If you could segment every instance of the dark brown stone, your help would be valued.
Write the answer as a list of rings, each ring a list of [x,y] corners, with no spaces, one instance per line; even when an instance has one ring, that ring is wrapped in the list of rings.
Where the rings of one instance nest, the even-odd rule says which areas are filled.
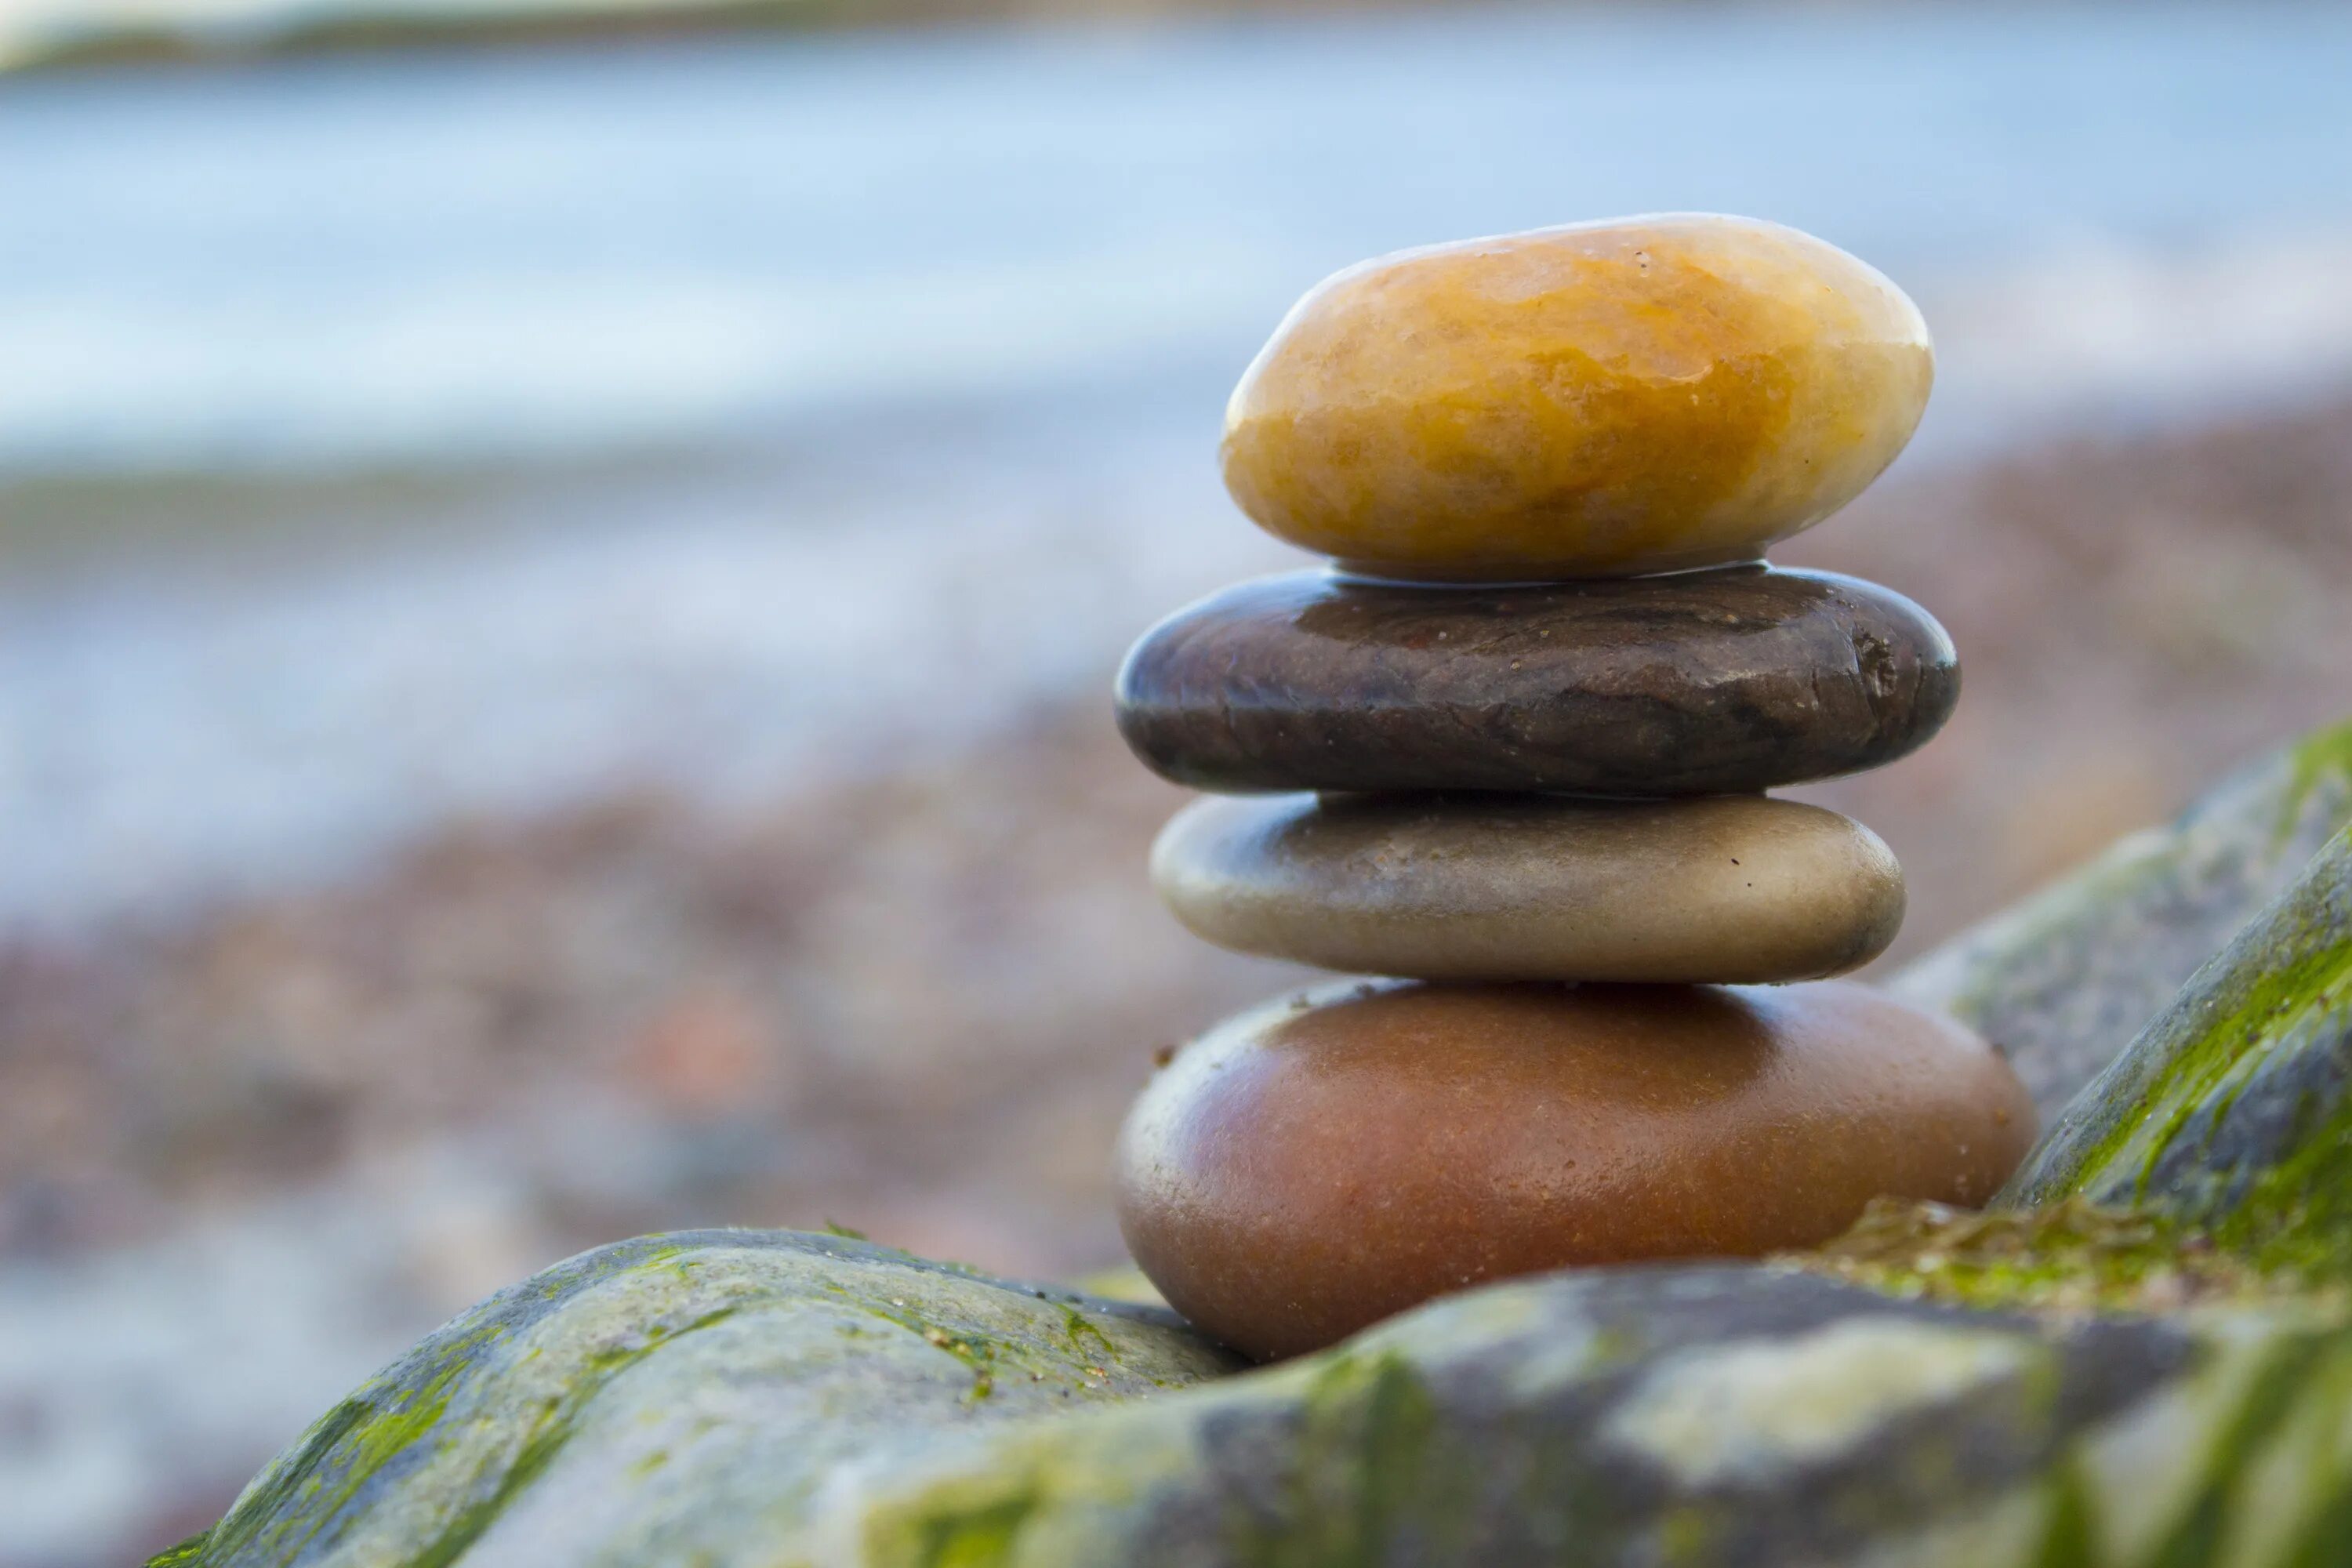
[[[1840,574],[1753,566],[1664,576],[1510,587],[1380,584],[1313,571],[1240,584],[1179,612],[1149,633],[1130,653],[1118,681],[1118,723],[1137,755],[1165,777],[1210,791],[1510,789],[1627,797],[1751,792],[1879,766],[1915,749],[1937,731],[1958,700],[1959,671],[1949,637],[1921,607],[1893,591]]]

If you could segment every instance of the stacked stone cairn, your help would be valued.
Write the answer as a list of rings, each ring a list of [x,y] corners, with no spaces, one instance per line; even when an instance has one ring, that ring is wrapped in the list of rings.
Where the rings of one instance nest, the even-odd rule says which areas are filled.
[[[1403,253],[1342,271],[1305,296],[1245,373],[1228,407],[1222,458],[1228,489],[1258,524],[1337,564],[1241,584],[1179,612],[1140,640],[1118,677],[1118,724],[1134,751],[1160,774],[1211,793],[1171,821],[1151,855],[1157,890],[1192,931],[1232,948],[1367,976],[1245,1012],[1175,1053],[1143,1092],[1121,1135],[1116,1173],[1122,1229],[1140,1267],[1177,1310],[1244,1352],[1268,1359],[1313,1350],[1436,1294],[1528,1271],[1656,1258],[1757,1256],[1830,1239],[1877,1195],[1981,1205],[2028,1150],[2035,1113],[2002,1056],[1961,1028],[1835,976],[1883,951],[1903,916],[1901,868],[1867,827],[1767,790],[1884,764],[1927,742],[1956,703],[1959,671],[1944,629],[1902,595],[1850,577],[1765,565],[1762,552],[1859,494],[1909,440],[1932,384],[1933,351],[1916,307],[1885,277],[1822,240],[1764,222],[1678,215],[1568,226]]]

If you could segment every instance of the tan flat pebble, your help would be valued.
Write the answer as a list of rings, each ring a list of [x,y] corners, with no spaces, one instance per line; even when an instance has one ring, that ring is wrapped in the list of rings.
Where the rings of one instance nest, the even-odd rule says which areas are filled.
[[[1539,796],[1286,796],[1202,799],[1181,811],[1160,834],[1151,855],[1151,878],[1166,905],[1197,935],[1226,947],[1349,972],[1431,979],[1754,983],[1823,978],[1855,967],[1885,949],[1901,924],[1905,898],[1901,869],[1885,845],[1864,826],[1826,809],[1756,795],[1645,803],[1590,803]]]

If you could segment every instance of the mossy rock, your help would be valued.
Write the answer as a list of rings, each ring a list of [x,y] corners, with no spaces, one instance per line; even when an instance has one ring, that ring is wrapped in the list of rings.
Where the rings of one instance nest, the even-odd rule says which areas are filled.
[[[945,1434],[1106,1403],[1213,1377],[1237,1364],[1163,1311],[992,1279],[845,1237],[782,1232],[709,1231],[645,1238],[593,1250],[498,1294],[435,1333],[332,1410],[257,1477],[207,1536],[156,1561],[187,1568],[296,1563],[440,1568],[461,1563],[685,1564],[768,1562],[768,1545],[803,1525],[835,1468],[912,1432]]]
[[[1948,1012],[2005,1050],[2049,1124],[2252,916],[2284,891],[2325,842],[2352,821],[2352,720],[2315,731],[2211,789],[2173,824],[2128,837],[2075,873],[1940,947],[1890,980],[1889,991],[1916,1005]]]
[[[2352,829],[2329,841],[2290,890],[2252,921],[2070,1106],[1999,1199],[2003,1205],[2031,1207],[2071,1195],[2145,1207],[2195,1226],[2268,1268],[2289,1269],[2315,1282],[2352,1279]]]
[[[1864,1287],[1790,1265],[1603,1269],[1496,1287],[1432,1304],[1318,1357],[1204,1384],[1224,1363],[1164,1321],[795,1237],[715,1234],[604,1248],[501,1295],[438,1334],[312,1428],[179,1563],[498,1568],[784,1568],[1439,1563],[2199,1563],[2226,1547],[2252,1565],[2329,1561],[2352,1524],[2352,1326],[2330,1304],[2238,1294],[2183,1315],[1996,1310]]]
[[[1071,1564],[2281,1564],[2339,1561],[2352,1511],[2352,1330],[2333,1311],[2246,1307],[2187,1317],[1997,1312],[1887,1296],[1790,1268],[1720,1266],[1591,1271],[1479,1290],[1410,1313],[1331,1352],[1125,1409],[941,1443],[845,1477],[816,1528],[773,1560],[899,1568],[935,1563]]]

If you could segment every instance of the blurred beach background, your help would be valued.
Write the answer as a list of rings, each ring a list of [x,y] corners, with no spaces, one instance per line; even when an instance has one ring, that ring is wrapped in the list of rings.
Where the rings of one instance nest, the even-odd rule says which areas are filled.
[[[1108,681],[1124,644],[1162,613],[1228,579],[1296,563],[1223,500],[1213,457],[1224,391],[1292,299],[1334,268],[1402,246],[1632,211],[1713,208],[1790,221],[1858,252],[1915,293],[1939,339],[1939,387],[1916,446],[1863,501],[1777,554],[1891,583],[1946,620],[1968,670],[1959,717],[1902,764],[1801,792],[1876,826],[1912,878],[1900,961],[2187,799],[2234,763],[2352,702],[2352,9],[2254,5],[516,5],[0,0],[0,1568],[119,1565],[209,1522],[259,1463],[406,1342],[485,1292],[590,1244],[678,1225],[837,1226],[1002,1271],[1066,1279],[1120,1259],[1103,1172],[1115,1122],[1159,1047],[1297,976],[1186,939],[1144,887],[1143,849],[1179,796],[1125,756],[1108,723]]]

